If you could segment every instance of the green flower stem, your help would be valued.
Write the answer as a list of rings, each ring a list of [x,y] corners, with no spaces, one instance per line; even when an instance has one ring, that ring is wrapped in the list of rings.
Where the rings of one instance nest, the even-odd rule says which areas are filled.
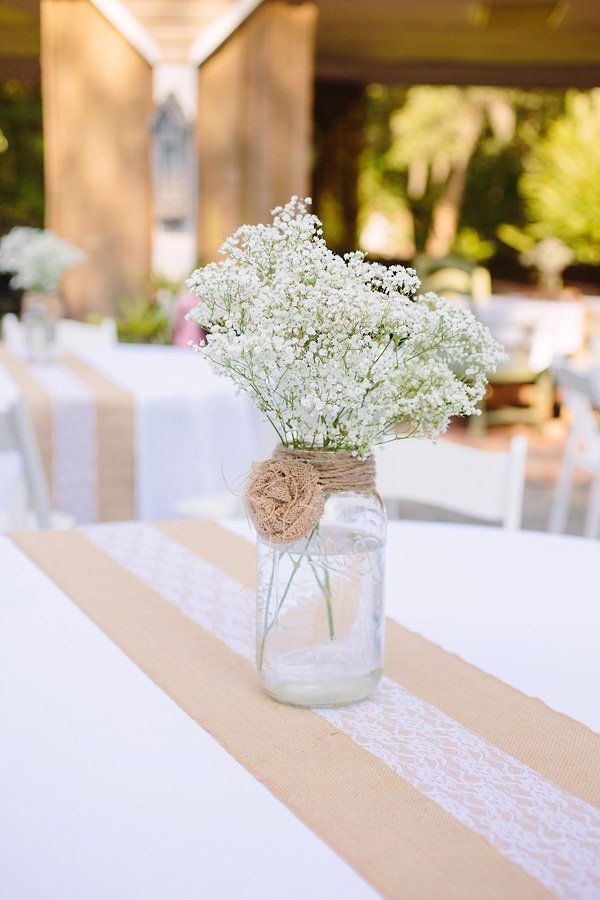
[[[263,638],[257,660],[257,666],[260,670],[262,667],[262,662],[265,638],[267,631],[268,613],[269,613],[272,590],[274,582],[274,577],[277,564],[277,558],[276,553],[273,553],[271,573],[265,606],[263,625]]]
[[[271,629],[277,620],[281,609],[288,593],[295,575],[302,561],[302,557],[300,554],[294,563],[292,571],[286,587],[275,612],[270,621],[263,631],[263,636],[259,653],[258,662],[258,669],[262,669],[266,639]],[[280,551],[274,551],[274,560]]]
[[[333,618],[333,611],[331,599],[332,595],[329,568],[324,564],[323,564],[325,580],[325,589],[326,587],[325,595],[327,611],[329,631],[330,640],[333,641],[335,637],[334,623]]]
[[[301,563],[303,554],[298,554],[298,558],[293,564],[293,568],[289,579],[274,615],[269,623],[263,629],[263,635],[257,661],[257,666],[260,671],[262,669],[266,639],[271,629],[277,620],[281,609],[291,586],[292,582]],[[311,532],[306,543],[305,550],[307,549],[315,533],[318,529],[318,524]],[[282,551],[273,550],[273,575],[275,568],[276,555]],[[270,598],[272,583],[271,581],[267,601],[268,604]],[[266,624],[268,608],[265,611],[265,622]],[[290,560],[293,555],[289,552]]]
[[[327,614],[329,638],[331,641],[335,639],[335,634],[332,605],[331,600],[331,588],[329,571],[326,565],[323,563],[324,581],[322,582],[319,577],[317,568],[313,560],[308,560],[318,585],[322,592],[325,600]]]

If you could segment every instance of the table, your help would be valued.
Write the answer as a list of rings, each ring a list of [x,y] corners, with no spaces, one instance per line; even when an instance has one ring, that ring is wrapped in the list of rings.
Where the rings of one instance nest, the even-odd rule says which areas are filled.
[[[243,640],[238,629],[252,629],[251,551],[244,524],[178,523],[155,525],[140,522],[89,526],[75,533],[47,533],[0,541],[0,682],[5,692],[0,719],[0,844],[3,848],[0,894],[15,900],[46,898],[239,898],[267,900],[344,897],[484,897],[600,896],[600,813],[588,804],[591,793],[600,807],[599,739],[584,726],[600,731],[600,679],[598,579],[599,543],[578,539],[464,526],[405,523],[390,524],[386,596],[390,639],[404,642],[400,661],[388,641],[388,677],[402,666],[402,691],[437,719],[448,747],[459,730],[459,760],[468,758],[473,742],[480,762],[489,768],[497,757],[510,762],[505,778],[521,777],[519,790],[529,790],[525,837],[520,833],[519,808],[500,807],[509,827],[503,838],[488,832],[495,797],[487,790],[483,822],[464,821],[452,803],[477,787],[476,771],[457,794],[440,795],[440,757],[429,774],[422,767],[427,742],[412,754],[410,740],[425,741],[423,722],[411,738],[410,720],[387,751],[402,752],[406,771],[396,779],[392,759],[380,762],[375,736],[361,744],[360,705],[322,714],[279,706],[255,690]],[[535,808],[547,792],[551,815],[572,817],[543,841],[568,840],[558,869],[535,847]],[[441,692],[438,708],[413,697],[411,679],[434,674],[439,659],[449,676],[421,689]],[[119,647],[107,637],[120,616],[132,616],[139,602],[146,612]],[[520,720],[504,734],[505,751],[483,743],[518,706]],[[336,802],[348,807],[348,822],[329,814]],[[339,795],[330,785],[352,760]],[[167,668],[173,680],[164,692],[157,685]],[[497,679],[545,702],[551,709],[512,690]],[[167,629],[153,616],[173,616]],[[303,778],[315,753],[320,763]],[[175,643],[168,643],[170,627],[178,629]],[[201,643],[186,645],[191,630]],[[102,578],[94,578],[94,567],[101,562]],[[432,850],[418,841],[422,831]]]
[[[496,339],[503,343],[509,351],[523,345],[524,335],[529,348],[530,366],[536,371],[541,371],[549,367],[556,357],[570,356],[581,349],[585,338],[586,308],[584,301],[543,300],[509,295],[493,295],[477,305],[477,316],[490,330]]]
[[[21,390],[34,423],[56,509],[72,515],[78,523],[137,518],[164,518],[176,516],[176,503],[189,497],[222,493],[237,485],[253,459],[262,454],[270,432],[247,396],[236,396],[232,383],[212,372],[205,360],[189,349],[121,344],[65,354],[58,363],[34,366],[23,363],[6,350],[0,351],[0,395]]]

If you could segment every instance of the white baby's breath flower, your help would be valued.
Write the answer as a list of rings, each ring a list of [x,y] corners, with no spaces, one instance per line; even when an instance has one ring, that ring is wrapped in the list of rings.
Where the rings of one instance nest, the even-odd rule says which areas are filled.
[[[273,424],[283,444],[299,448],[318,448],[366,453],[371,445],[395,439],[399,432],[431,437],[446,429],[451,416],[473,414],[484,393],[487,373],[494,370],[504,354],[475,316],[430,293],[419,295],[420,283],[414,269],[368,262],[360,251],[340,257],[330,251],[323,240],[320,220],[308,211],[306,202],[293,197],[286,206],[275,209],[271,225],[243,226],[222,245],[223,260],[194,271],[187,284],[202,300],[189,316],[208,333],[199,349],[217,371],[223,372],[252,397]]]
[[[29,291],[52,292],[57,291],[61,277],[66,271],[83,260],[85,255],[82,251],[58,237],[52,231],[25,227],[15,227],[0,240],[0,271],[13,273],[10,283],[11,287]]]

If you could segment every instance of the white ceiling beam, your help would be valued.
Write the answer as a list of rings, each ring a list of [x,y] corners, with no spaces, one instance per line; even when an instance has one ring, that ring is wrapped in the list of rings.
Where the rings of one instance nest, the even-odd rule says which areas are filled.
[[[92,3],[104,16],[140,54],[153,67],[161,58],[161,51],[159,45],[147,30],[120,0],[91,0]]]
[[[192,45],[189,52],[189,63],[195,66],[200,66],[222,46],[235,32],[262,4],[265,0],[235,0],[226,11],[205,28]]]

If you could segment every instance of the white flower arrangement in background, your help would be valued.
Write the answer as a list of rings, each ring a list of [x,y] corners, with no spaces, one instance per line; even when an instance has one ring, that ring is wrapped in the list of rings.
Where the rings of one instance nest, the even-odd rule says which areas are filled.
[[[368,262],[360,251],[340,257],[326,247],[320,220],[306,209],[310,201],[293,197],[285,207],[275,209],[271,225],[242,226],[221,248],[225,259],[194,271],[187,284],[202,300],[188,315],[208,333],[197,348],[218,372],[222,372],[253,397],[274,428],[283,444],[298,449],[345,450],[363,456],[371,446],[404,436],[435,436],[446,428],[452,416],[474,414],[486,388],[486,376],[505,358],[500,347],[476,318],[432,293],[419,294],[420,282],[414,270]]]
[[[25,227],[15,227],[6,235],[0,239],[0,271],[14,274],[10,281],[11,287],[35,292],[50,293],[57,291],[60,280],[65,272],[82,261],[86,257],[83,252],[57,236],[52,231]]]

